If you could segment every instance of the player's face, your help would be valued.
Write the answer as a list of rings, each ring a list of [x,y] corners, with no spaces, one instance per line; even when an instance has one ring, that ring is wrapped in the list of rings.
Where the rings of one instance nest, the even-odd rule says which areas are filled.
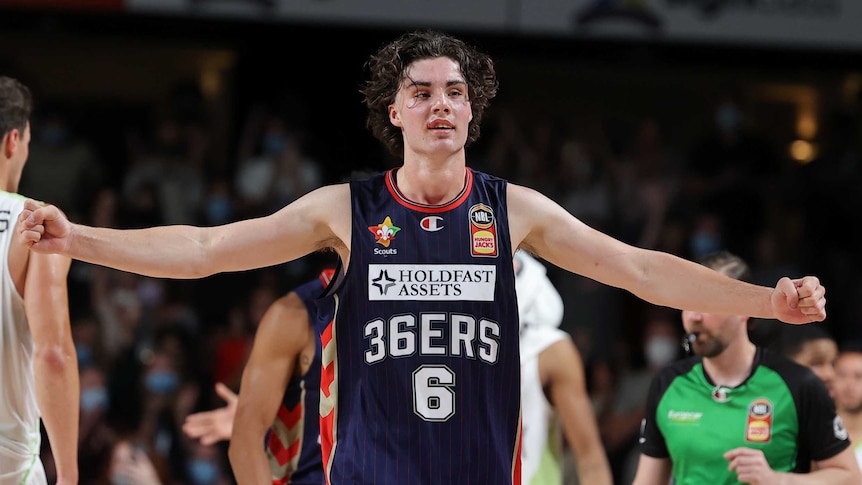
[[[448,58],[442,57],[415,61],[408,68],[394,103],[389,107],[390,121],[396,126],[401,128],[405,146],[405,156],[413,153],[423,155],[442,154],[449,155],[462,150],[466,142],[469,124],[472,119],[472,110],[468,95],[468,86],[456,62]]]
[[[793,356],[793,360],[800,364],[810,368],[824,383],[829,391],[830,396],[834,397],[835,370],[834,365],[838,352],[836,343],[831,339],[826,338],[806,341],[799,353]]]
[[[690,311],[686,310],[682,312],[683,325],[686,333],[697,333],[697,339],[691,342],[691,348],[696,355],[709,358],[717,356],[727,348],[736,336],[740,325],[744,326],[747,319],[743,317]]]
[[[857,413],[862,412],[862,353],[854,352],[847,352],[840,354],[836,361],[835,368],[836,377],[835,382],[835,398],[836,406],[841,410],[846,410],[853,413]]]

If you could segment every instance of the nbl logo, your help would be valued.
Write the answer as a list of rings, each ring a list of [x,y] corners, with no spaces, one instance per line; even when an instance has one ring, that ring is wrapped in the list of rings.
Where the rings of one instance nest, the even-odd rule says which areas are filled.
[[[472,224],[480,228],[486,229],[491,227],[494,221],[493,212],[487,207],[483,205],[477,205],[472,208],[470,216]]]
[[[496,257],[498,253],[497,249],[496,224],[493,210],[489,207],[483,204],[476,204],[470,208],[469,214],[471,238],[471,255],[474,257]]]

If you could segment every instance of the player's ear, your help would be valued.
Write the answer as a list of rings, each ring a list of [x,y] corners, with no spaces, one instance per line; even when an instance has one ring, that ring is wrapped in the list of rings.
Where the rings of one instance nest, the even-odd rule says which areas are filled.
[[[3,135],[2,142],[2,151],[5,158],[11,158],[15,153],[17,151],[20,139],[20,131],[16,128],[14,128],[9,131]]]
[[[401,128],[402,126],[402,122],[400,119],[400,115],[395,105],[390,104],[388,107],[389,117],[391,123],[395,126]]]

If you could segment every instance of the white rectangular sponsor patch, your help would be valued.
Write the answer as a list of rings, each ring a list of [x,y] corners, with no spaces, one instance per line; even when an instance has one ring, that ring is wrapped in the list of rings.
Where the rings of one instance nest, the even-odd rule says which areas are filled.
[[[453,265],[435,264],[368,264],[368,288],[369,300],[375,301],[384,300],[413,301],[493,301],[496,287],[496,266],[476,264]]]

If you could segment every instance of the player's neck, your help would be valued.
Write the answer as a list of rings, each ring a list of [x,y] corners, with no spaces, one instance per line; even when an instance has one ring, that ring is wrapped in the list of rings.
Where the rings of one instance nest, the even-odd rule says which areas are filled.
[[[703,359],[705,370],[714,384],[733,388],[738,386],[744,382],[750,375],[752,370],[756,353],[756,346],[746,339],[744,342],[735,342],[730,345],[722,352],[716,356]]]
[[[466,167],[462,160],[459,164],[458,159],[439,163],[426,159],[415,159],[411,162],[407,162],[396,171],[396,184],[400,192],[411,201],[422,204],[437,205],[444,204],[454,199],[462,191],[465,181]]]
[[[13,182],[13,178],[8,172],[0,173],[0,190],[10,193],[16,193],[18,188],[18,184]]]

